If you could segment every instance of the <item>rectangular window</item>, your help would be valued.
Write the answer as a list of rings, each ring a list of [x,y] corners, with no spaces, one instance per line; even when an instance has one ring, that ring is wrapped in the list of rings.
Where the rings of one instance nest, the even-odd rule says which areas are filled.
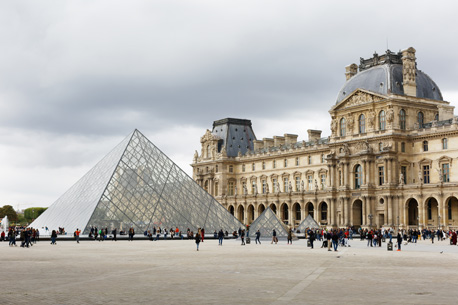
[[[284,186],[284,192],[288,192],[289,191],[288,182],[288,178],[283,178]]]
[[[228,196],[233,196],[234,194],[234,183],[233,181],[229,181],[228,184]]]
[[[265,170],[265,162],[262,162],[262,169]]]
[[[339,186],[342,186],[343,182],[342,184],[342,172],[343,171],[339,170]]]
[[[287,165],[287,159],[284,159],[284,166],[286,169]]]
[[[267,191],[267,185],[266,180],[262,180],[262,192],[264,195]]]
[[[442,182],[448,182],[450,181],[449,174],[449,163],[445,163],[443,164],[442,165]]]
[[[428,184],[430,183],[430,166],[428,165],[424,165],[423,168],[423,183]]]
[[[326,184],[326,174],[321,174],[321,185],[322,189],[324,189]]]
[[[215,168],[215,172],[218,173],[218,165],[216,165]]]
[[[233,173],[233,165],[229,165],[229,173]]]
[[[442,149],[444,149],[444,150],[448,148],[448,142],[447,138],[443,138],[445,139],[442,139]]]
[[[272,179],[273,187],[274,188],[272,188],[275,193],[279,192],[278,191],[278,188],[277,179],[273,178],[275,179]]]
[[[300,165],[299,161],[299,157],[296,157],[296,166],[299,166]]]
[[[310,175],[308,177],[308,190],[312,190],[313,184],[313,177],[314,176]]]
[[[255,163],[252,163],[252,171],[255,171]]]
[[[384,166],[380,166],[379,168],[378,166],[378,173],[379,181],[379,185],[383,185],[384,183]]]
[[[276,160],[273,160],[272,168],[273,167],[275,170],[276,166]]]
[[[245,172],[245,164],[243,164],[242,167],[242,172]]]
[[[404,153],[405,153],[405,142],[401,142],[401,152]]]
[[[404,185],[405,184],[407,184],[407,167],[405,166],[401,166],[401,172]]]
[[[252,194],[256,194],[256,181],[253,180],[252,183]]]
[[[297,192],[300,191],[300,178],[298,175],[295,179],[296,190]]]
[[[312,160],[311,156],[308,156],[308,163],[309,165],[312,164]]]

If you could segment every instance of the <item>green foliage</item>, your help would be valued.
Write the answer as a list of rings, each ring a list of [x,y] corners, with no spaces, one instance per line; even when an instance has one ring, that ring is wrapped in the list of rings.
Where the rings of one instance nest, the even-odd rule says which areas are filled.
[[[39,207],[31,207],[33,208],[28,208],[24,210],[24,217],[26,220],[30,222],[34,220],[40,216],[47,208]]]
[[[13,208],[13,207],[9,205],[6,205],[1,208],[0,209],[0,218],[5,218],[3,217],[8,216],[9,221],[12,222],[16,221],[18,220],[18,216],[16,212]]]

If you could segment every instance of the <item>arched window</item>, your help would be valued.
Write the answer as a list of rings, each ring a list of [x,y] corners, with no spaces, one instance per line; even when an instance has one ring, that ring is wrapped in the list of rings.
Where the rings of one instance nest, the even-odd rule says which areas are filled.
[[[419,128],[423,128],[424,120],[424,116],[422,112],[419,112],[418,114],[417,121],[419,125]]]
[[[379,130],[385,130],[386,126],[385,115],[385,111],[383,110],[379,112],[379,117],[378,115],[379,123]]]
[[[362,181],[362,168],[359,164],[355,166],[355,189],[359,189],[361,187]]]
[[[346,134],[346,123],[345,118],[342,118],[340,121],[340,136],[345,136]]]
[[[435,121],[439,121],[439,115],[437,112],[435,115]]]
[[[401,109],[399,115],[400,125],[400,129],[402,130],[406,130],[406,114],[404,109]]]
[[[359,132],[360,134],[365,133],[365,118],[364,114],[361,114],[359,117],[358,121],[359,125]]]
[[[425,152],[428,151],[428,141],[423,141],[423,149]]]

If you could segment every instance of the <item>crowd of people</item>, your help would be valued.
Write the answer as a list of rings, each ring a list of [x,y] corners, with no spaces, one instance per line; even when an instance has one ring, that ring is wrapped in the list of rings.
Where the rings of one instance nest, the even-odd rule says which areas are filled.
[[[448,231],[439,229],[435,230],[426,228],[422,229],[403,229],[395,231],[393,228],[382,228],[376,229],[363,229],[359,228],[356,232],[358,234],[361,241],[367,241],[367,247],[381,247],[383,242],[387,241],[391,244],[395,240],[395,248],[401,252],[402,244],[415,243],[419,240],[430,240],[433,244],[435,239],[441,241],[449,239],[451,245],[457,245],[457,231],[451,230]],[[355,231],[352,227],[337,229],[318,229],[308,228],[303,232],[295,231],[290,228],[287,232],[287,244],[292,244],[293,240],[293,234],[299,235],[302,234],[307,240],[307,245],[313,249],[315,241],[321,242],[321,248],[326,248],[330,251],[337,251],[339,247],[350,247],[349,240],[352,240],[355,233]],[[9,246],[17,246],[16,242],[19,238],[21,242],[19,246],[28,248],[36,244],[40,237],[40,230],[29,227],[10,227],[7,233],[1,232],[0,237],[0,241],[9,241]],[[178,227],[167,229],[159,227],[154,227],[150,230],[144,231],[144,235],[153,241],[159,240],[161,236],[165,239],[171,239],[178,238],[183,240],[184,236]],[[117,236],[118,232],[116,228],[110,230],[111,237],[108,228],[103,228],[91,227],[88,236],[89,238],[100,242],[105,240],[110,237],[113,241],[117,241]],[[198,251],[200,242],[204,242],[205,236],[205,228],[198,228],[196,234],[187,227],[186,236],[187,240],[195,240]],[[55,246],[58,235],[66,235],[65,228],[61,227],[48,233],[49,229],[47,227],[43,229],[51,238],[51,244]],[[241,244],[244,245],[250,241],[245,237],[250,235],[244,229],[240,228],[232,233],[233,237],[241,239]],[[224,238],[228,237],[229,233],[221,229],[218,232],[214,230],[213,237],[218,240],[218,245],[222,246]],[[132,226],[127,232],[129,242],[134,240],[135,231]],[[275,228],[272,232],[272,239],[271,244],[278,244],[278,237]],[[254,234],[256,244],[261,244],[261,234],[258,229]],[[78,227],[73,234],[76,241],[78,243],[82,232]],[[119,235],[126,235],[126,232],[120,230]]]

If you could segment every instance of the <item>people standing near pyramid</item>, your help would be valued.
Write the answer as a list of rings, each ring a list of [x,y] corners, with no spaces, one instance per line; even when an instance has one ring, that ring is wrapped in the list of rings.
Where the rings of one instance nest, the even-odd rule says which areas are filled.
[[[257,230],[256,235],[255,241],[257,245],[258,241],[260,245],[261,244],[260,239],[261,234],[259,230]]]
[[[199,251],[199,245],[201,241],[201,229],[199,228],[195,237],[195,242],[197,247],[197,251]]]
[[[117,241],[117,230],[115,227],[112,231],[113,236],[112,241],[115,240],[113,241]]]
[[[274,241],[276,245],[278,241],[276,231],[277,230],[273,229],[272,236],[272,240],[271,245]]]
[[[75,237],[78,244],[79,242],[79,237],[81,232],[82,231],[77,228],[75,232]]]
[[[51,244],[54,245],[56,244],[57,234],[56,230],[52,230],[51,237]]]
[[[220,232],[219,230],[218,235],[219,245],[222,246],[223,241],[224,237],[224,233],[222,229],[220,229]]]
[[[203,227],[201,230],[201,239],[203,243],[204,241],[205,230]]]
[[[289,229],[287,237],[287,244],[291,244],[292,246],[292,229]]]
[[[96,226],[94,229],[94,240],[97,240],[98,232],[98,230]]]

